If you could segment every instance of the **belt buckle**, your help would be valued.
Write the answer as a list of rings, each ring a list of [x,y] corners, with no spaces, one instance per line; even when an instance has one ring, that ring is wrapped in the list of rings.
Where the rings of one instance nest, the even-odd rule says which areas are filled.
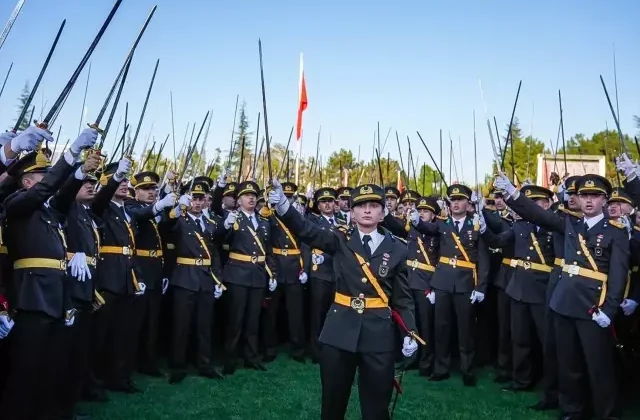
[[[523,267],[525,270],[529,270],[531,267],[531,262],[527,261],[523,262]]]
[[[131,248],[127,246],[123,246],[125,247],[122,247],[122,254],[125,255],[131,255]]]
[[[65,271],[67,268],[67,262],[66,260],[62,260],[58,262],[60,262],[60,270]]]
[[[351,298],[350,305],[350,307],[354,309],[360,311],[364,310],[365,306],[365,301],[363,298],[355,297],[356,298]]]
[[[258,257],[256,256],[251,256],[251,261],[254,265],[255,264],[258,262]]]
[[[569,269],[567,271],[570,273],[568,274],[577,275],[578,275],[580,270],[580,267],[576,265],[572,265],[567,267],[569,267]]]
[[[152,257],[157,257],[157,250],[150,250],[149,254],[151,258]]]
[[[287,255],[288,257],[288,249],[282,249],[282,255],[286,257]]]
[[[517,265],[518,261],[519,260],[512,259],[509,263],[510,267],[515,268],[518,264]]]
[[[195,265],[198,266],[202,266],[203,264],[203,260],[202,258],[199,258],[195,259]]]
[[[457,264],[457,257],[453,257],[449,259],[449,264],[454,268],[456,268]]]

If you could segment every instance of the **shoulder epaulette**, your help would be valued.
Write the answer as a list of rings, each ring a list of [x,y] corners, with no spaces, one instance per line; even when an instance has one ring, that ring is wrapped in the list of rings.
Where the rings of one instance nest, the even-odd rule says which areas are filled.
[[[218,223],[213,219],[203,215],[206,220],[210,223],[215,225]]]
[[[405,244],[409,243],[404,239],[395,235],[391,234],[391,236],[392,238],[401,242]]]
[[[437,216],[437,218],[444,221],[448,220],[448,217],[442,216]]]
[[[624,224],[613,219],[609,219],[609,221],[610,225],[614,226],[620,229],[624,229],[625,227],[625,225]]]
[[[634,225],[633,228],[634,230],[639,231],[640,231],[640,227]]]
[[[582,216],[580,213],[573,211],[563,207],[564,208],[559,208],[558,210],[566,214],[573,216],[577,218],[581,218]]]

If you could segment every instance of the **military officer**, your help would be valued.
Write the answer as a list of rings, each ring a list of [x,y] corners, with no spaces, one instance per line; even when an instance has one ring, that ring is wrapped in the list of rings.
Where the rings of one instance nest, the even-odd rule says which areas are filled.
[[[351,187],[345,186],[347,187],[341,187],[337,189],[338,195],[338,199],[336,203],[338,208],[337,212],[336,217],[339,222],[347,225],[351,224],[350,198],[351,196]]]
[[[504,390],[517,391],[530,390],[534,383],[533,368],[534,344],[532,340],[536,335],[541,345],[544,343],[545,325],[546,292],[554,257],[552,232],[539,227],[523,220],[517,220],[511,228],[496,235],[486,228],[485,217],[481,216],[481,232],[488,245],[499,249],[513,244],[514,253],[510,263],[513,270],[506,292],[511,299],[511,334],[513,346],[513,368],[512,381]],[[546,188],[534,185],[526,185],[520,189],[520,193],[532,200],[544,210],[549,210],[551,199],[554,193]]]
[[[404,211],[415,210],[417,201],[420,197],[419,193],[415,191],[406,189],[400,195],[399,200],[403,205]]]
[[[359,390],[362,418],[366,420],[379,419],[389,419],[389,405],[393,389],[395,349],[395,329],[392,319],[393,310],[402,321],[407,333],[403,342],[403,354],[409,358],[417,349],[417,339],[412,297],[407,282],[407,247],[378,225],[384,215],[384,189],[374,185],[363,185],[351,190],[351,204],[352,214],[356,227],[338,232],[320,228],[300,215],[288,201],[279,182],[274,180],[269,199],[287,227],[298,234],[302,241],[333,256],[336,269],[336,292],[333,304],[327,316],[320,338],[322,344],[320,365],[322,386],[322,419],[344,419],[356,368],[359,372]]]
[[[629,268],[629,240],[624,225],[604,217],[603,208],[612,187],[606,178],[592,174],[583,175],[575,183],[583,218],[566,218],[543,210],[517,191],[504,175],[500,173],[495,182],[496,187],[504,190],[509,196],[507,203],[520,201],[519,213],[524,219],[544,228],[564,234],[564,260],[561,277],[551,296],[550,307],[555,313],[556,334],[559,368],[560,407],[566,419],[584,418],[589,410],[588,401],[592,401],[592,413],[597,418],[605,419],[618,416],[617,393],[614,364],[614,341],[610,328],[623,298]],[[590,395],[584,395],[584,377],[589,377]]]
[[[390,186],[385,187],[385,205],[388,211],[393,214],[397,210],[398,199],[400,195],[399,191],[396,187]]]
[[[433,381],[440,381],[449,378],[450,357],[450,335],[452,327],[452,311],[456,312],[461,369],[465,386],[475,386],[476,380],[472,370],[475,351],[475,341],[472,327],[475,319],[473,304],[483,302],[488,281],[489,265],[489,256],[487,247],[480,235],[478,222],[467,215],[467,206],[472,194],[471,189],[461,184],[453,184],[447,189],[451,216],[447,218],[439,218],[436,223],[428,223],[421,221],[417,212],[413,211],[410,216],[412,222],[421,233],[428,235],[439,235],[439,243],[440,255],[436,269],[431,281],[431,287],[434,291],[435,315],[435,361],[434,372],[429,379]]]

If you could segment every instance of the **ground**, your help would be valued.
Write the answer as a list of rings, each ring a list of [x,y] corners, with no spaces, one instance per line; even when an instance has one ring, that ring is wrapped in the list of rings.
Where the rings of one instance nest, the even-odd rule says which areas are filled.
[[[145,393],[134,395],[110,394],[111,402],[104,404],[89,404],[82,407],[83,411],[90,411],[94,420],[149,420],[178,419],[271,420],[275,419],[302,420],[320,418],[320,382],[318,365],[303,365],[291,361],[283,354],[276,361],[268,365],[269,372],[259,372],[241,369],[223,381],[210,380],[191,375],[180,385],[169,385],[166,379],[152,379],[142,376],[134,378]],[[543,420],[556,418],[557,413],[539,414],[525,408],[536,401],[537,393],[514,394],[501,391],[499,386],[493,382],[491,370],[487,369],[478,371],[478,388],[463,388],[461,378],[455,375],[447,381],[436,383],[429,382],[414,371],[407,372],[403,381],[404,394],[398,400],[394,419],[466,420]],[[360,419],[357,391],[354,387],[347,418],[353,420]]]

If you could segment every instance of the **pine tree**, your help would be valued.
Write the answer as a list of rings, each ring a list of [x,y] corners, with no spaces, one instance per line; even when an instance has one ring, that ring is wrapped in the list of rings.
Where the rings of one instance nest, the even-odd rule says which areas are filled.
[[[244,181],[244,177],[248,174],[251,163],[252,150],[252,136],[253,132],[249,131],[250,123],[246,111],[246,102],[243,100],[240,110],[237,127],[235,133],[233,154],[231,158],[230,168],[232,169],[232,179],[237,180],[240,178]],[[242,153],[242,164],[243,168],[239,168],[241,157]]]
[[[23,110],[27,104],[31,91],[28,81],[26,81],[24,86],[18,99],[17,115],[14,121],[14,126],[17,121]],[[28,110],[18,127],[18,130],[21,131],[29,127],[30,123],[29,119],[30,117],[30,113]]]

